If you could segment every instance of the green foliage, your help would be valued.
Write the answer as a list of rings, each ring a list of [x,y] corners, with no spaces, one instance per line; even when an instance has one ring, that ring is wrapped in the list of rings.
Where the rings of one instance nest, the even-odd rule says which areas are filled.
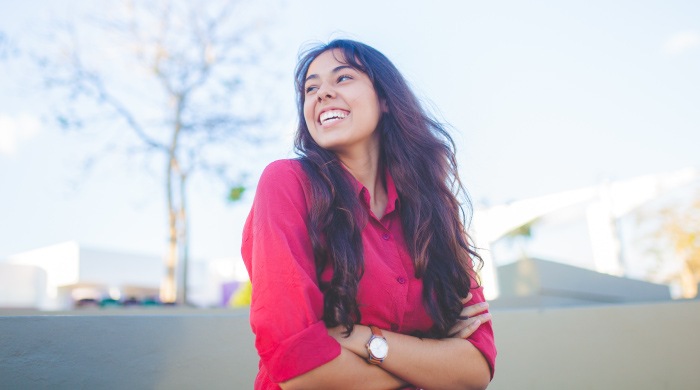
[[[245,192],[246,188],[242,185],[238,185],[233,187],[229,190],[228,201],[233,202],[235,202],[241,199],[244,192]]]
[[[535,218],[511,230],[507,233],[503,235],[502,239],[507,245],[511,247],[515,244],[519,249],[521,259],[528,259],[529,257],[527,253],[527,244],[533,235],[533,226],[538,223],[540,219]]]
[[[512,230],[503,236],[509,239],[525,238],[528,239],[532,237],[532,230],[535,220],[533,220],[522,225]]]

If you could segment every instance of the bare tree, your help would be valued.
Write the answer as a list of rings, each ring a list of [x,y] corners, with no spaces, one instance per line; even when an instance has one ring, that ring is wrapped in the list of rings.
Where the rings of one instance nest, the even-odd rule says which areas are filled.
[[[51,51],[31,54],[34,63],[39,65],[45,88],[65,94],[55,116],[62,128],[85,131],[111,127],[119,140],[109,143],[112,150],[117,143],[120,150],[161,164],[165,200],[167,205],[168,246],[165,265],[166,275],[161,287],[161,301],[185,303],[188,257],[188,185],[194,173],[201,172],[221,178],[231,190],[230,200],[239,199],[243,189],[243,170],[230,162],[248,146],[265,141],[255,133],[263,123],[265,116],[247,80],[254,79],[261,73],[261,55],[271,51],[263,33],[268,15],[257,16],[248,6],[253,2],[164,0],[160,1],[123,1],[118,8],[105,10],[79,22],[62,22],[50,30]]]

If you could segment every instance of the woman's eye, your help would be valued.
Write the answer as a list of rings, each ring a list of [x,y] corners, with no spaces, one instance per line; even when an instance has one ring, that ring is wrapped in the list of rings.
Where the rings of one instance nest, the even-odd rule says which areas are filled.
[[[340,77],[339,75],[337,82],[341,82],[347,80],[352,79],[352,77],[348,75],[341,75]]]
[[[309,86],[305,88],[305,91],[307,94],[312,92],[316,90],[318,88],[315,86]]]

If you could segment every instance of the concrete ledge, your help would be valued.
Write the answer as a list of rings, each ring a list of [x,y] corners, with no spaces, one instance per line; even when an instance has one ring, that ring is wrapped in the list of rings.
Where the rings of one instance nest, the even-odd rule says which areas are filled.
[[[84,314],[80,312],[70,315],[8,316],[0,317],[0,387],[10,389],[252,389],[258,361],[248,320],[247,309],[232,311],[203,311],[180,314],[175,310],[147,310],[136,312],[125,311]]]
[[[602,306],[531,310],[503,310],[494,312],[494,329],[498,352],[496,374],[490,390],[507,389],[636,389],[700,389],[700,369],[698,365],[700,346],[700,300],[642,304],[621,304]]]
[[[159,310],[126,310],[65,313],[61,315],[24,315],[0,316],[0,388],[19,389],[251,389],[257,370],[257,358],[246,310]],[[689,301],[547,309],[498,310],[493,313],[498,353],[496,375],[490,390],[508,389],[567,390],[590,389],[696,389],[700,383],[700,370],[697,365],[700,348],[700,300]]]

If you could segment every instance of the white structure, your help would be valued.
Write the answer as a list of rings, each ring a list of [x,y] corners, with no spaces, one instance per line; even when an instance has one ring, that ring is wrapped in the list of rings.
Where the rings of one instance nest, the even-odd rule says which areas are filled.
[[[46,299],[47,272],[43,269],[37,266],[16,264],[6,264],[0,263],[0,307],[18,309],[35,308],[44,307]]]
[[[9,265],[31,267],[43,271],[45,275],[43,299],[37,300],[38,304],[32,307],[45,310],[55,310],[68,309],[70,304],[60,292],[66,292],[66,287],[74,286],[79,289],[88,286],[98,287],[118,297],[120,289],[126,286],[138,286],[146,288],[157,287],[162,277],[163,269],[161,257],[153,256],[129,254],[82,248],[74,240],[17,254],[9,257],[4,266]],[[5,303],[8,296],[16,293],[17,289],[0,295],[0,305],[8,307]],[[14,277],[21,277],[13,271]]]
[[[617,230],[616,221],[648,202],[656,199],[673,190],[700,180],[700,172],[694,169],[686,169],[675,173],[644,176],[628,180],[615,182],[607,182],[600,185],[518,201],[475,211],[472,226],[472,233],[477,246],[488,250],[480,252],[485,261],[481,276],[484,281],[486,298],[492,299],[498,296],[498,290],[495,266],[489,250],[495,242],[511,231],[530,222],[547,215],[572,206],[581,205],[585,207],[585,217],[596,271],[607,274],[620,276],[624,274],[624,266],[621,260],[619,236]]]
[[[156,256],[99,250],[80,247],[77,242],[70,241],[17,254],[9,257],[4,263],[0,263],[0,308],[30,308],[46,310],[62,310],[71,309],[74,301],[84,298],[100,299],[108,296],[117,300],[130,296],[154,295],[158,289],[165,273],[162,257]],[[203,307],[213,307],[221,304],[222,283],[233,280],[247,280],[247,275],[241,259],[229,258],[222,258],[209,261],[191,261],[189,265],[188,286],[189,303]]]

